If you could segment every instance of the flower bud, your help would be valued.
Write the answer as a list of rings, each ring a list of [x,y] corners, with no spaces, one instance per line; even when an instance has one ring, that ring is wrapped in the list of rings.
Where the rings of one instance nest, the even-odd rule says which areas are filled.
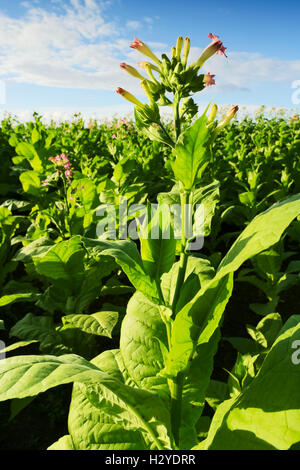
[[[230,109],[226,114],[222,120],[218,125],[216,128],[216,130],[220,130],[230,122],[236,114],[238,110],[239,109],[237,105],[233,105]]]
[[[182,58],[182,64],[185,66],[187,62],[188,54],[189,56],[190,46],[190,38],[188,37],[186,37],[184,41],[183,55]]]
[[[141,81],[140,84],[146,95],[149,101],[150,105],[154,103],[154,100],[150,89],[148,83],[146,79],[145,79]]]
[[[145,69],[146,71],[146,66],[150,68],[152,70],[159,72],[159,68],[153,64],[149,62],[143,61],[139,61],[138,64],[139,67]]]
[[[129,92],[120,87],[119,86],[116,90],[117,93],[119,94],[128,101],[132,102],[134,104],[139,107],[143,107],[144,105],[133,95]]]
[[[216,115],[218,110],[218,108],[216,104],[213,104],[210,111],[208,118],[208,123],[209,123],[215,120]]]
[[[135,37],[133,42],[131,42],[130,47],[137,50],[151,59],[160,66],[160,62],[159,60],[148,46],[137,38],[138,37]]]
[[[172,45],[171,52],[171,57],[172,59],[176,57],[176,48],[173,46]]]
[[[183,43],[183,39],[180,35],[177,40],[176,49],[176,56],[177,60],[180,60],[182,47]]]
[[[132,76],[141,80],[145,79],[144,78],[135,68],[123,62],[123,63],[120,64],[120,68],[123,70],[124,70]]]

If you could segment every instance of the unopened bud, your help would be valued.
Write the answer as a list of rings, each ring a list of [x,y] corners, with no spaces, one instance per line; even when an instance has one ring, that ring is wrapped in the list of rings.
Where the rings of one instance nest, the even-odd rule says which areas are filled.
[[[218,110],[218,108],[216,104],[213,104],[210,111],[208,118],[208,122],[210,122],[214,121]]]
[[[230,122],[236,114],[238,110],[239,109],[237,105],[233,105],[230,109],[226,114],[222,120],[218,125],[216,128],[216,130],[220,130]]]
[[[124,70],[132,76],[141,80],[145,79],[144,78],[135,68],[123,62],[123,63],[120,64],[120,68],[123,70]]]
[[[132,102],[134,104],[139,107],[144,107],[143,103],[142,103],[133,95],[129,92],[120,87],[119,86],[116,90],[117,93],[119,94],[128,101]]]
[[[176,56],[177,60],[180,60],[182,47],[183,43],[183,39],[180,35],[177,40],[176,49]]]
[[[140,84],[146,95],[149,101],[150,105],[154,103],[154,100],[148,84],[146,79],[145,79],[141,81]]]
[[[173,46],[172,45],[171,52],[171,57],[172,59],[176,57],[176,48]]]
[[[182,64],[185,66],[187,62],[188,54],[189,56],[190,46],[190,38],[188,37],[186,37],[184,41],[183,55],[182,58]]]
[[[150,69],[158,72],[159,72],[159,68],[153,64],[149,62],[143,61],[139,61],[138,64],[139,67],[145,69],[146,71],[146,66],[152,68]]]

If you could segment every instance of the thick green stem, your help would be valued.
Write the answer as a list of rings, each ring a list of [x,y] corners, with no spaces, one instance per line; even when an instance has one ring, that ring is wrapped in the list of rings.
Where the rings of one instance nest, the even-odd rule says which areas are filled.
[[[186,252],[187,244],[187,224],[190,223],[190,215],[189,211],[190,205],[188,205],[192,197],[192,194],[188,192],[182,192],[181,197],[182,231],[181,238],[181,250],[179,263],[179,267],[176,284],[172,305],[173,316],[175,317],[176,311],[176,307],[181,289],[184,282],[188,257]],[[179,437],[181,421],[182,407],[182,398],[184,375],[183,373],[179,373],[174,379],[169,381],[169,385],[171,397],[171,422],[172,432],[175,444],[177,447],[179,444]]]
[[[181,241],[181,247],[180,254],[179,267],[175,289],[172,303],[172,307],[173,315],[175,315],[175,311],[181,288],[184,280],[188,256],[186,252],[186,244],[187,224],[189,217],[187,217],[187,210],[188,206],[187,205],[189,201],[189,192],[185,192],[181,194],[181,218],[182,218],[181,222],[182,226]]]

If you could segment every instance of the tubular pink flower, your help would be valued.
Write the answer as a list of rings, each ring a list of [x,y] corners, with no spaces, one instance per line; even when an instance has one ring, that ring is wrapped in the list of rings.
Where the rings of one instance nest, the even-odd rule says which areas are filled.
[[[220,55],[225,55],[223,56],[227,57],[225,53],[226,48],[224,47],[222,41],[218,40],[218,36],[214,35],[210,32],[208,36],[212,40],[210,44],[204,49],[201,55],[198,60],[194,63],[193,63],[191,67],[200,68],[204,63],[207,60],[216,53]]]
[[[66,178],[70,179],[71,177],[72,179],[72,171],[70,170],[66,170],[65,173]]]
[[[141,41],[136,37],[135,37],[133,42],[131,42],[130,47],[137,50],[151,59],[157,64],[158,64],[160,67],[161,63],[159,60],[147,45]]]
[[[54,159],[55,162],[60,162],[61,160],[61,156],[59,155],[57,155]]]
[[[209,86],[213,85],[215,84],[215,80],[214,79],[215,75],[212,75],[208,72],[209,73],[205,74],[204,75],[203,81],[206,87]]]
[[[71,165],[69,161],[68,160],[65,164],[64,162],[64,168],[66,169],[70,169],[71,167]]]
[[[67,162],[69,160],[67,155],[63,154],[60,155],[61,159],[62,160]]]
[[[139,107],[144,107],[143,103],[142,103],[133,95],[129,92],[120,87],[119,86],[116,90],[116,92],[122,96],[124,98]]]
[[[117,138],[116,134],[113,134],[112,137],[112,139],[116,139]]]
[[[49,157],[49,159],[48,160],[52,162],[55,162],[55,158],[53,157]]]

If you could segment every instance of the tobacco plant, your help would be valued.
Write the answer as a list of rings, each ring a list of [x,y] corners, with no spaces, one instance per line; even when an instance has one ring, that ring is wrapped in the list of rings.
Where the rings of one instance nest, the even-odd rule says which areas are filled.
[[[131,66],[123,63],[121,67],[139,80],[148,100],[146,105],[124,89],[118,88],[118,93],[135,104],[136,126],[151,139],[160,142],[170,149],[166,167],[171,171],[174,184],[170,191],[158,194],[158,207],[152,216],[139,221],[139,244],[130,239],[110,240],[104,235],[98,239],[85,236],[70,237],[70,246],[78,244],[98,255],[112,258],[124,272],[135,290],[127,305],[127,310],[121,326],[119,348],[105,351],[90,361],[75,354],[14,356],[0,361],[0,400],[33,396],[58,385],[74,382],[68,425],[70,433],[52,445],[49,449],[116,449],[123,450],[146,449],[288,449],[300,442],[299,422],[300,416],[299,395],[300,373],[297,347],[300,339],[300,315],[291,316],[283,326],[273,317],[249,330],[260,342],[238,361],[227,385],[211,380],[215,356],[220,338],[223,315],[232,292],[234,272],[246,261],[273,247],[278,242],[287,228],[300,213],[300,194],[284,199],[253,218],[220,261],[213,263],[192,248],[196,238],[209,236],[219,190],[218,183],[211,180],[207,183],[206,171],[214,155],[214,141],[238,110],[234,105],[220,122],[216,121],[216,105],[192,122],[197,113],[197,107],[191,95],[214,83],[214,75],[201,73],[201,67],[215,53],[225,55],[225,48],[217,36],[210,34],[211,41],[196,62],[187,65],[190,41],[179,37],[170,58],[165,54],[159,59],[148,46],[136,38],[131,45],[152,61],[139,63],[147,75],[147,79]],[[203,439],[199,437],[205,400],[214,407],[215,413]],[[44,273],[53,266],[48,259],[55,247],[45,253],[35,255],[34,262]],[[173,110],[174,128],[167,128],[160,117],[159,106],[170,106]],[[166,217],[167,209],[175,203],[180,205],[181,238],[176,237],[176,217]],[[199,202],[204,206],[204,221],[199,210]],[[152,229],[160,235],[151,239]],[[56,279],[67,275],[63,269]]]

